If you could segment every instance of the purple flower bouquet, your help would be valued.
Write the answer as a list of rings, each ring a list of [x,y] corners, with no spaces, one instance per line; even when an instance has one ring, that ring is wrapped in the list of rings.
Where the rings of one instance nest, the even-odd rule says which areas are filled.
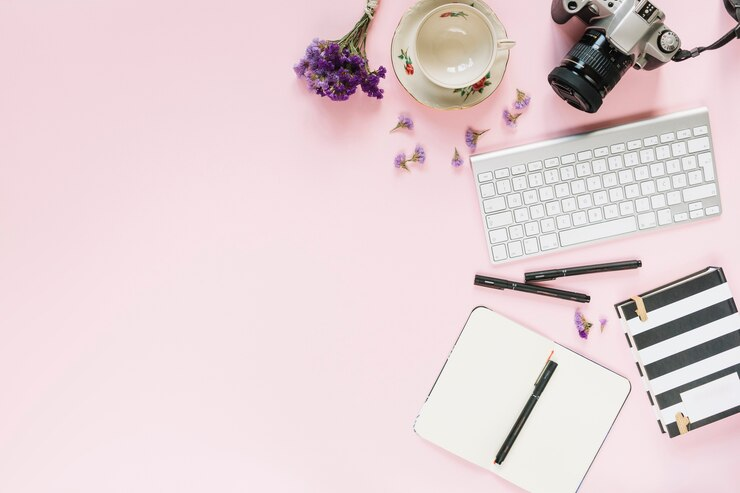
[[[338,41],[331,41],[316,39],[306,48],[305,56],[293,67],[298,77],[305,79],[309,90],[323,97],[327,97],[334,101],[345,101],[357,91],[358,86],[370,97],[382,99],[384,90],[378,87],[380,79],[385,77],[386,69],[382,66],[373,71],[369,69],[365,46],[368,28],[378,4],[378,0],[367,0],[364,14],[352,30]]]

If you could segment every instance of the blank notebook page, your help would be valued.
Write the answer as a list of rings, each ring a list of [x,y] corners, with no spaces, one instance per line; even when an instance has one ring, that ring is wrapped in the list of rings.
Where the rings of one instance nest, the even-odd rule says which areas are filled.
[[[417,419],[414,428],[421,437],[532,492],[571,492],[576,491],[605,438],[629,392],[629,383],[626,379],[486,308],[475,308],[465,326]],[[558,367],[503,464],[493,465],[495,456],[531,393],[548,356],[554,348]]]

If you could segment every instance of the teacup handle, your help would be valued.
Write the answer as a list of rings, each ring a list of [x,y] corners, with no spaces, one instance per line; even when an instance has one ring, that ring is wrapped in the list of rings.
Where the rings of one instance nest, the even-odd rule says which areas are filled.
[[[516,42],[512,40],[508,39],[502,39],[497,41],[497,48],[505,51],[509,50],[515,46]]]

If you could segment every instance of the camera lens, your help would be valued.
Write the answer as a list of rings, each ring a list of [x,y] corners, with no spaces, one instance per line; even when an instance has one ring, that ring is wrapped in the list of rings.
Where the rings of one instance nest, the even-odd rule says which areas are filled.
[[[610,92],[633,63],[633,56],[625,54],[615,48],[601,31],[592,28],[587,30],[579,42],[575,44],[562,61],[560,66],[555,68],[548,76],[548,81],[559,96],[573,106],[583,111],[593,113],[597,111],[601,105],[605,96]]]

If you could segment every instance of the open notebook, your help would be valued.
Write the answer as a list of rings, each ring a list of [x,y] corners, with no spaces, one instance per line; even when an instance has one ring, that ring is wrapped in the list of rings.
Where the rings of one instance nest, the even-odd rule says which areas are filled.
[[[599,450],[630,391],[630,385],[627,379],[486,308],[478,307],[470,315],[414,424],[414,429],[421,437],[534,493],[540,492],[555,493],[576,491]],[[493,460],[528,398],[548,356],[553,351],[558,367],[503,464],[494,466]]]
[[[740,412],[740,316],[722,268],[710,267],[638,296],[645,308],[642,320],[638,314],[637,300],[628,300],[615,305],[626,332],[628,343],[637,362],[637,368],[646,388],[649,401],[655,411],[661,431],[672,438],[733,415]]]

